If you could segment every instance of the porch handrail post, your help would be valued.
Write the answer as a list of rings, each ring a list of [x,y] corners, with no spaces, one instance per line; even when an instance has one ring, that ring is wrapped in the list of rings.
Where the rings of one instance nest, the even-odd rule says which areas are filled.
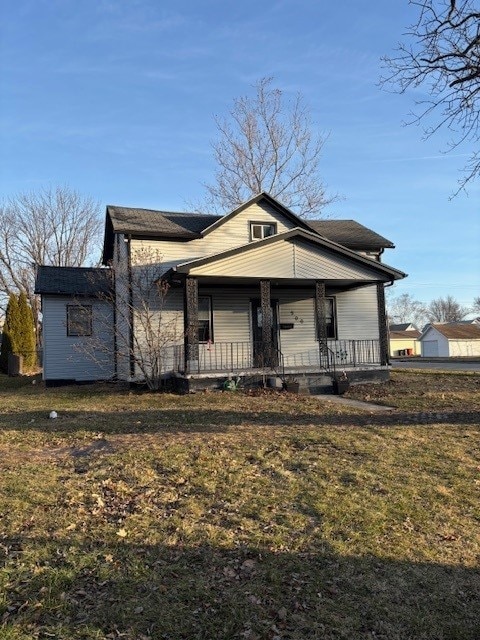
[[[264,356],[264,364],[271,365],[272,355],[272,324],[271,295],[271,285],[270,280],[260,280],[260,302],[262,317],[262,344]]]
[[[199,328],[198,311],[198,279],[191,277],[186,277],[184,291],[184,344],[185,372],[200,371],[198,332]]]
[[[384,283],[377,283],[377,296],[378,316],[379,336],[380,358],[380,364],[384,366],[389,364],[389,353],[388,334],[387,319],[385,301]]]
[[[316,281],[315,286],[315,306],[317,330],[319,345],[320,366],[322,366],[322,356],[326,357],[327,368],[329,368],[328,347],[325,304],[326,294],[325,282],[321,281]]]

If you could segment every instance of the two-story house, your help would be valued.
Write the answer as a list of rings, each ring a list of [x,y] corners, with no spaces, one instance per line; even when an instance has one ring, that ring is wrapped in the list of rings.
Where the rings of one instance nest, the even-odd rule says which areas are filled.
[[[181,388],[190,389],[207,384],[218,385],[229,375],[244,377],[257,375],[302,376],[312,389],[321,386],[319,379],[344,369],[352,381],[388,378],[388,336],[385,312],[384,288],[406,274],[381,262],[384,250],[395,246],[388,240],[353,220],[303,220],[264,192],[224,216],[159,211],[111,206],[107,206],[102,269],[38,267],[36,292],[42,295],[44,349],[44,378],[47,384],[104,379],[141,381],[145,373],[138,355],[152,348],[148,332],[156,321],[156,331],[165,330],[160,342],[162,375],[176,378]],[[139,274],[156,284],[144,300],[140,294]]]

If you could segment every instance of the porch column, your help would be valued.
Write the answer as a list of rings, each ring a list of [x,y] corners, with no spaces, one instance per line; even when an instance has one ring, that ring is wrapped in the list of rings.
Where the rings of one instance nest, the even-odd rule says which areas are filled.
[[[262,318],[262,348],[265,365],[270,366],[272,358],[272,323],[271,300],[271,286],[269,280],[260,280],[260,299]]]
[[[377,298],[378,316],[379,336],[380,358],[380,364],[383,366],[389,364],[389,347],[386,310],[385,305],[385,298],[384,283],[377,283]]]
[[[184,338],[184,344],[185,374],[194,371],[198,371],[199,363],[199,355],[198,332],[199,325],[198,318],[198,282],[196,278],[190,277],[185,278],[184,299],[184,327],[185,331]]]
[[[316,305],[315,303],[317,331],[319,343],[320,365],[328,369],[328,353],[327,330],[326,324],[325,303],[326,294],[325,283],[321,281],[316,281],[315,286],[315,297]]]

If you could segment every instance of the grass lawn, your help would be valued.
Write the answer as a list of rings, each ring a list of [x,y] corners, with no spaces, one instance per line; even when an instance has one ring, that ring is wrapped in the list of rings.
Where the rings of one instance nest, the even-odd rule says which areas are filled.
[[[28,380],[0,379],[0,640],[48,639],[207,640],[225,639],[270,640],[298,639],[475,640],[480,637],[480,447],[479,440],[480,376],[473,374],[397,371],[388,384],[353,387],[347,395],[399,407],[395,411],[375,414],[317,399],[278,393],[205,393],[188,396],[134,393],[107,386],[47,389]],[[50,410],[58,411],[58,419],[48,419]]]

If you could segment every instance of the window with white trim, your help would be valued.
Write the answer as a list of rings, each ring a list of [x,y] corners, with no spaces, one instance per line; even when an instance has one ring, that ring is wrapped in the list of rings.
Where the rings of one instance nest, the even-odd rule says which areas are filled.
[[[250,222],[250,241],[260,240],[272,236],[276,234],[276,223],[270,223]]]
[[[213,342],[213,324],[212,301],[210,296],[199,296],[198,303],[198,339],[200,343]]]
[[[92,305],[67,305],[67,336],[77,337],[82,336],[92,336]]]

